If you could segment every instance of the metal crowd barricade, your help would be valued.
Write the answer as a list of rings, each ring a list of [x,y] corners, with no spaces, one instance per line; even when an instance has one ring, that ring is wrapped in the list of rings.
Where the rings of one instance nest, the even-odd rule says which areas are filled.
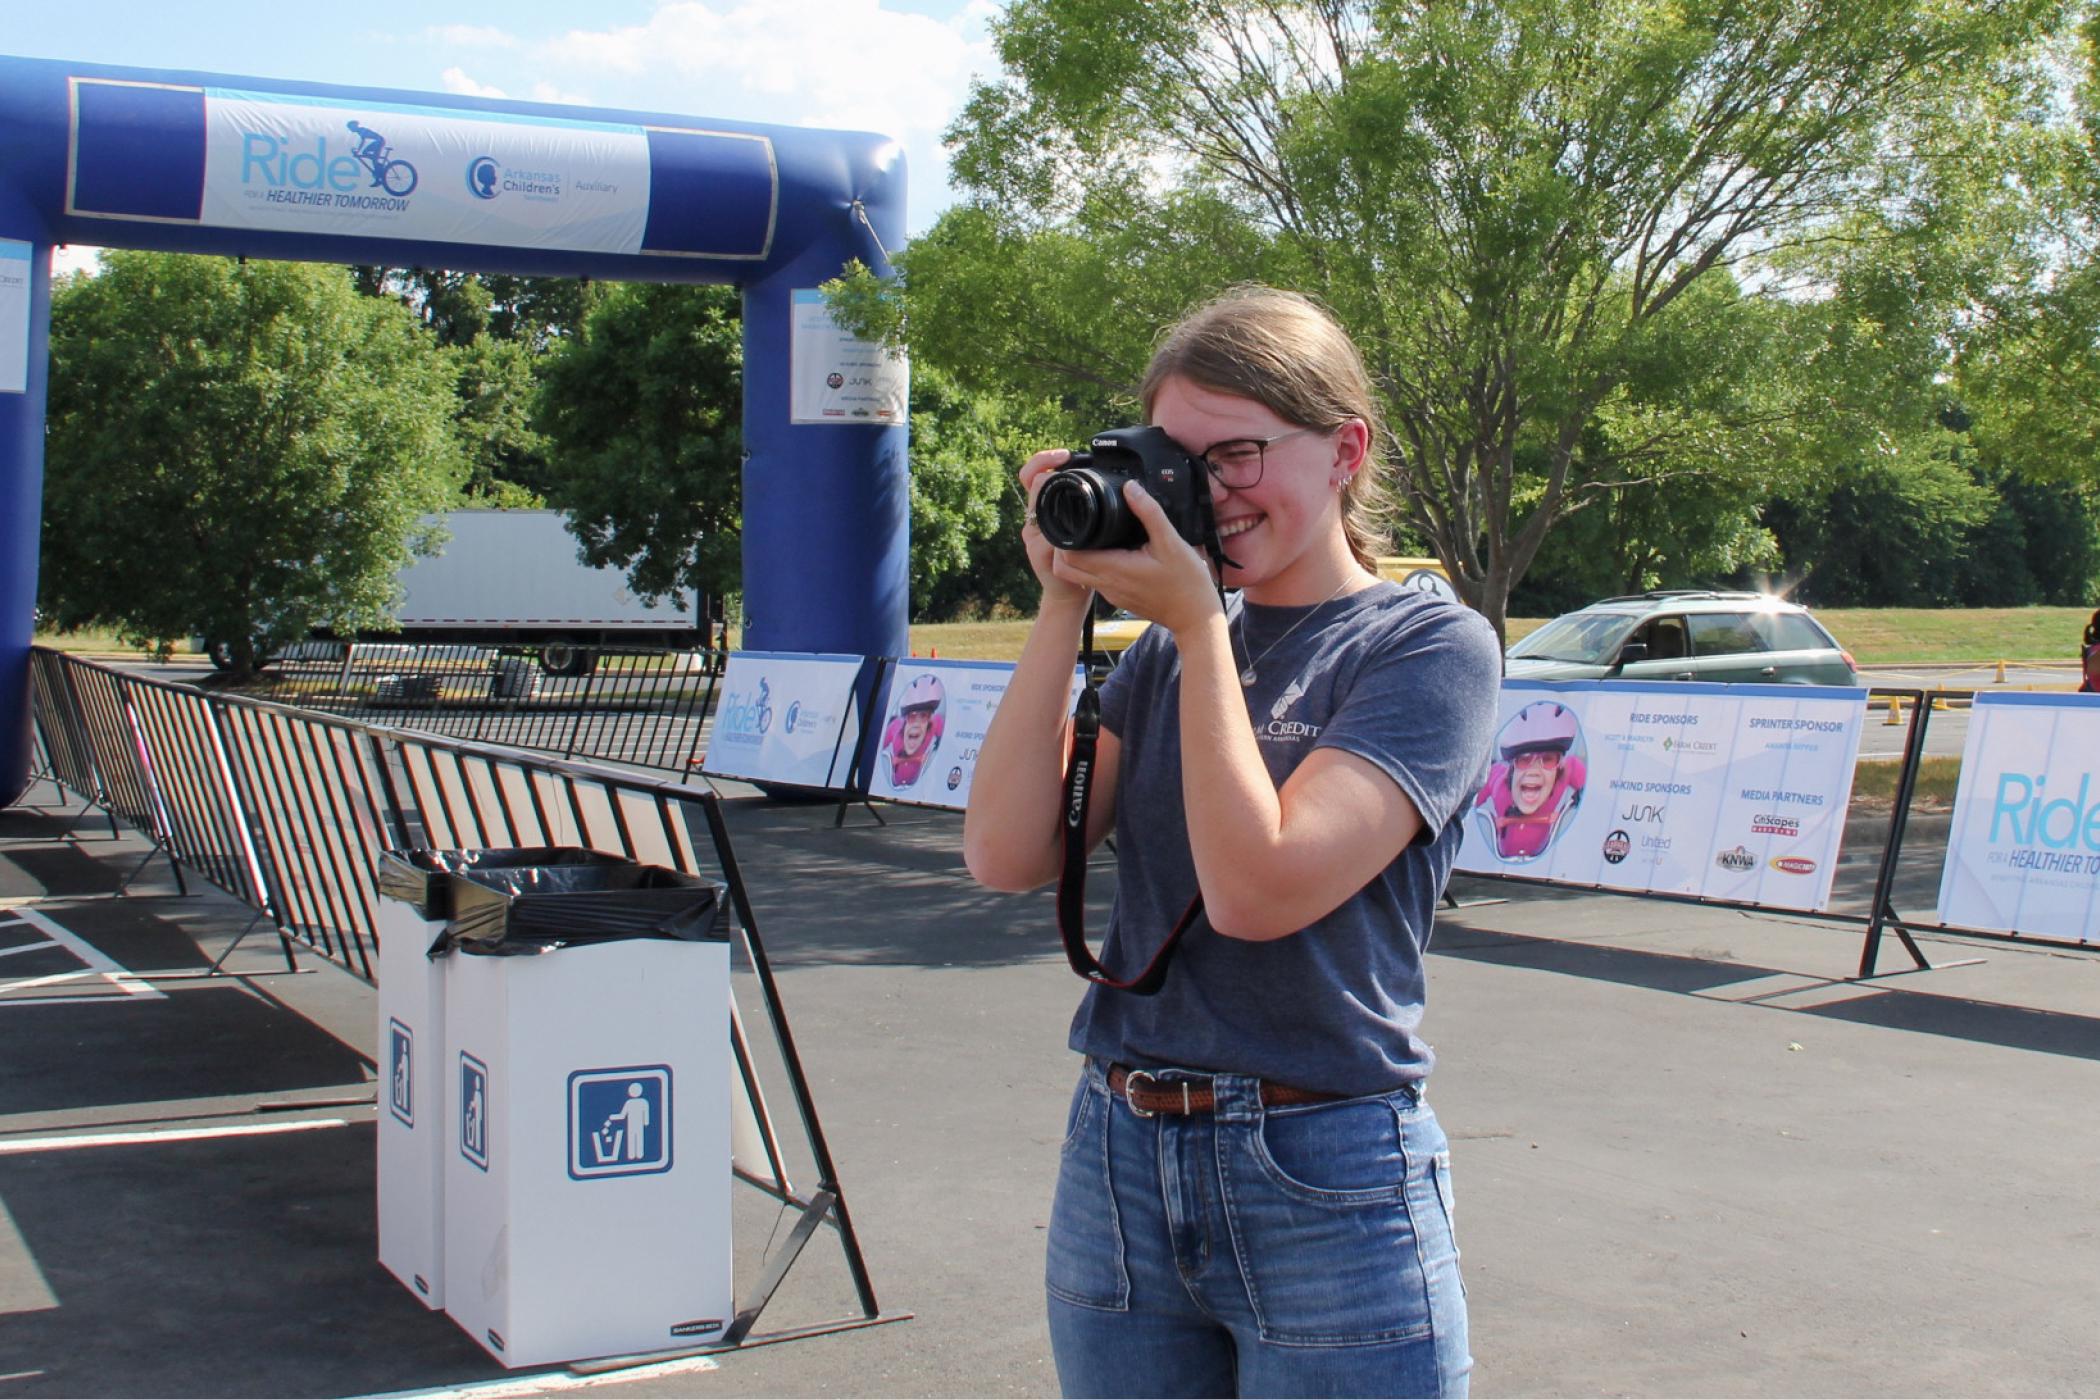
[[[84,723],[73,700],[72,688],[65,681],[67,659],[59,653],[38,649],[30,657],[32,727],[35,743],[43,753],[45,769],[60,785],[81,797],[85,805],[75,821],[92,809],[103,795],[103,787],[97,775]],[[116,828],[115,811],[106,803],[102,803],[109,816],[113,836]]]
[[[377,857],[386,849],[581,846],[693,874],[713,873],[730,891],[737,940],[755,976],[818,1180],[814,1190],[798,1191],[791,1183],[740,1013],[731,1005],[732,1053],[764,1164],[735,1163],[735,1175],[801,1213],[740,1307],[718,1350],[898,1320],[909,1315],[881,1313],[715,793],[472,741],[394,730],[243,697],[215,696],[38,648],[32,654],[32,710],[39,739],[56,780],[149,836],[180,871],[186,865],[275,924],[289,964],[295,940],[369,982],[376,976]],[[826,1224],[837,1232],[861,1309],[860,1316],[759,1335],[753,1326],[809,1240]]]
[[[683,773],[696,753],[721,666],[720,653],[612,647],[574,647],[577,665],[565,674],[549,673],[533,652],[464,645],[357,643],[303,643],[270,667],[271,700],[369,723],[577,757],[593,758]]]

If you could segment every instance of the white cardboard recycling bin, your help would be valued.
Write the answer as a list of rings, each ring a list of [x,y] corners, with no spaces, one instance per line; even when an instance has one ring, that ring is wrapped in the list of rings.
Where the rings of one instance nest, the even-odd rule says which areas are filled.
[[[425,952],[444,929],[444,921],[426,921],[417,906],[391,897],[377,901],[378,962],[377,1035],[381,1109],[377,1122],[378,1253],[381,1264],[430,1309],[444,1306],[442,1199],[444,1149],[449,1143],[445,1108],[443,975],[447,959],[429,960]]]
[[[498,1360],[511,1367],[687,1348],[718,1339],[733,1317],[729,1190],[731,1185],[728,943],[639,938],[577,944],[544,954],[503,956],[456,953],[444,959],[448,1143],[444,1159],[445,1310]]]

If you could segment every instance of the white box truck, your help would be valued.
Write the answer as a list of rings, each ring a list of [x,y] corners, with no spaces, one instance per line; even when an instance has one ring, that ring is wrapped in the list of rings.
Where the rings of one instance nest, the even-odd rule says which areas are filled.
[[[707,648],[711,639],[708,599],[694,597],[690,610],[643,602],[628,589],[624,572],[616,567],[594,568],[581,561],[561,511],[460,509],[440,519],[450,536],[439,554],[415,558],[397,577],[402,599],[396,626],[341,638],[325,627],[314,632],[315,640],[392,641],[534,648],[548,673],[582,675],[594,665],[592,647],[608,645]],[[225,666],[220,644],[210,648],[214,661]]]

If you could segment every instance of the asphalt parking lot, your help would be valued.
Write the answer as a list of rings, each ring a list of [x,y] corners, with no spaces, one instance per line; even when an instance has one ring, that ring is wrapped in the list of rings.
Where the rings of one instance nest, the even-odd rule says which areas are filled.
[[[1078,988],[1059,958],[1047,895],[1003,898],[974,888],[960,868],[951,814],[892,809],[889,822],[733,795],[728,818],[884,1311],[912,1319],[624,1375],[503,1374],[444,1317],[425,1312],[372,1262],[372,991],[330,968],[286,976],[272,944],[249,940],[230,980],[195,977],[247,919],[214,893],[178,898],[157,860],[125,899],[111,895],[142,849],[89,823],[63,839],[60,805],[48,789],[0,823],[0,1394],[336,1395],[429,1392],[536,1394],[585,1386],[631,1395],[1029,1395],[1055,1392],[1039,1304],[1043,1230],[1073,1058],[1061,1047]],[[1442,1060],[1431,1093],[1452,1138],[1480,1395],[2071,1395],[2100,1387],[2100,1336],[2089,1323],[2095,1236],[2090,1164],[2100,1158],[2100,958],[1924,937],[1938,969],[1854,983],[1860,930],[1815,920],[1467,881],[1433,948],[1431,1027]],[[836,1242],[819,1235],[766,1316],[770,1328],[822,1321],[853,1311]],[[782,1238],[778,1207],[744,1190],[735,1209],[740,1287]],[[1847,899],[1870,874],[1852,865],[1838,875]]]

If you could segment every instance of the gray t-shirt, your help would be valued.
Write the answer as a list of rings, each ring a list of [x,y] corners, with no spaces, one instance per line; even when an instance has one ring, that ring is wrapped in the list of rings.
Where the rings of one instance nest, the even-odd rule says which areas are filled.
[[[1424,818],[1423,832],[1385,870],[1328,916],[1291,936],[1263,943],[1225,938],[1200,919],[1182,939],[1159,993],[1148,997],[1090,986],[1071,1025],[1072,1049],[1134,1067],[1175,1067],[1248,1074],[1308,1089],[1351,1095],[1387,1093],[1428,1076],[1434,1054],[1418,1034],[1426,997],[1423,963],[1435,909],[1458,851],[1463,813],[1483,782],[1495,720],[1502,660],[1495,635],[1481,615],[1435,596],[1382,583],[1311,609],[1233,605],[1231,619],[1241,661],[1258,657],[1256,682],[1246,689],[1247,710],[1269,772],[1278,787],[1314,747],[1334,746],[1373,763],[1404,790]],[[1155,626],[1139,638],[1102,687],[1103,725],[1122,741],[1116,824],[1119,881],[1100,960],[1119,979],[1141,971],[1198,890],[1185,822],[1178,717],[1179,659],[1170,632]]]

